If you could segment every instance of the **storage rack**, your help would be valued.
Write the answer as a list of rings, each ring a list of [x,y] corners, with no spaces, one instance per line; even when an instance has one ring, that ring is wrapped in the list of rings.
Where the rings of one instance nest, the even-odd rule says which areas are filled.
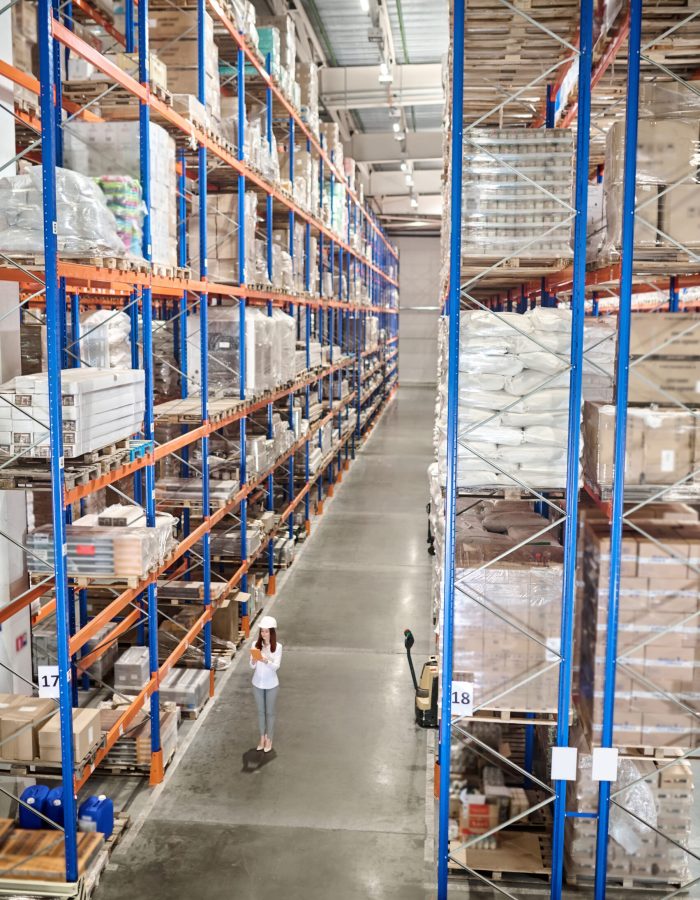
[[[618,348],[615,375],[614,479],[610,500],[586,489],[610,519],[610,552],[602,749],[613,748],[615,677],[618,663],[629,676],[623,653],[618,656],[618,618],[623,525],[643,535],[632,516],[648,505],[675,496],[697,472],[684,473],[674,484],[646,492],[643,498],[626,489],[624,475],[631,312],[696,310],[697,300],[680,301],[678,288],[700,285],[700,260],[696,251],[678,242],[675,261],[661,254],[654,260],[636,258],[634,240],[637,126],[640,82],[662,75],[688,87],[688,57],[673,58],[675,37],[690,56],[696,52],[700,11],[691,3],[665,9],[663,4],[623,3],[607,30],[599,28],[606,5],[586,0],[520,8],[504,0],[470,10],[468,0],[452,3],[451,124],[448,183],[450,187],[449,291],[445,308],[449,329],[447,366],[447,472],[440,647],[441,702],[437,868],[439,900],[447,898],[449,869],[458,867],[504,896],[519,897],[519,889],[469,868],[448,839],[451,739],[469,740],[469,719],[457,718],[451,708],[455,588],[455,534],[458,512],[457,455],[459,446],[469,449],[458,426],[460,310],[477,308],[497,314],[571,303],[572,324],[566,493],[558,503],[513,479],[515,487],[545,510],[554,506],[565,528],[560,645],[556,653],[559,677],[555,748],[569,748],[569,725],[574,706],[571,691],[577,543],[579,424],[584,358],[584,315],[616,314]],[[495,262],[465,271],[460,227],[462,204],[462,147],[468,145],[463,133],[473,121],[513,125],[525,118],[516,101],[525,92],[541,94],[541,112],[532,117],[532,127],[569,126],[577,120],[573,258],[548,266],[529,261],[526,246]],[[600,128],[591,131],[591,120],[605,129],[619,113],[621,100],[625,110],[625,142],[622,245],[619,258],[586,264],[587,186],[592,165],[601,177]],[[601,900],[614,882],[609,879],[607,854],[611,807],[624,808],[625,788],[613,790],[611,781],[599,781],[598,812],[579,813],[567,808],[566,781],[536,782],[553,808],[550,897],[561,898],[564,878],[564,829],[567,818],[584,815],[597,821],[594,897]],[[512,58],[492,84],[474,72],[483,62],[473,40],[485,40],[477,20],[506,13],[535,39],[523,44],[522,68]],[[545,35],[549,40],[551,65],[543,75],[537,65],[535,75],[525,63]],[[673,758],[659,761],[659,772],[683,759],[697,758],[696,739],[690,748],[679,749]],[[687,703],[648,682],[648,688],[687,714]],[[460,844],[460,851],[511,825],[514,819]],[[697,855],[645,821],[638,819],[696,860]],[[680,559],[673,549],[656,540],[659,550],[670,559]],[[565,76],[578,62],[579,74],[564,91]],[[465,38],[465,13],[474,30]],[[671,634],[684,622],[676,622],[662,631]],[[669,897],[679,894],[678,885],[667,886]],[[674,408],[688,410],[687,405],[674,397]],[[489,64],[496,67],[503,61],[496,57]],[[605,98],[595,96],[599,83]],[[465,85],[465,66],[472,67]]]
[[[26,264],[3,256],[0,279],[17,282],[23,294],[20,309],[46,311],[51,445],[50,467],[55,573],[22,594],[0,612],[0,624],[37,599],[45,598],[34,625],[56,615],[60,687],[61,775],[66,786],[64,844],[67,882],[78,881],[76,796],[137,714],[149,704],[151,725],[150,784],[162,782],[164,765],[159,729],[159,683],[197,639],[204,645],[204,666],[211,671],[210,694],[214,691],[211,621],[215,608],[210,538],[214,526],[231,516],[240,529],[241,561],[216,597],[236,589],[245,592],[252,567],[266,560],[269,595],[275,592],[274,538],[281,533],[292,535],[300,509],[306,532],[310,530],[313,492],[318,513],[398,387],[398,253],[322,144],[269,72],[269,59],[262,59],[221,0],[197,0],[199,101],[205,103],[204,21],[207,11],[216,22],[216,40],[234,70],[239,114],[239,136],[237,148],[179,114],[151,85],[148,53],[148,0],[126,0],[126,35],[87,0],[75,0],[60,12],[51,0],[38,0],[40,79],[0,61],[0,75],[40,96],[40,111],[18,108],[13,115],[30,131],[31,148],[18,155],[36,159],[40,150],[44,196],[44,255]],[[141,185],[146,209],[143,237],[144,265],[125,266],[112,260],[63,260],[56,251],[56,168],[62,158],[62,128],[67,116],[100,122],[93,110],[64,99],[58,53],[74,54],[91,64],[138,104]],[[156,464],[173,455],[191,475],[190,452],[199,445],[202,482],[201,519],[195,526],[189,510],[183,510],[179,545],[166,561],[146,578],[120,592],[95,616],[88,618],[86,592],[80,589],[79,623],[74,616],[74,585],[66,574],[65,531],[73,507],[97,491],[131,478],[135,499],[144,506],[149,526],[155,523]],[[79,308],[126,310],[132,319],[131,348],[133,367],[143,366],[146,379],[146,409],[142,444],[131,459],[87,482],[65,484],[61,440],[61,369],[79,362]],[[256,287],[245,269],[245,228],[237,228],[238,284],[219,284],[208,281],[206,256],[209,161],[224,169],[239,191],[238,221],[243,223],[246,187],[265,199],[268,275],[272,275],[272,229],[275,216],[288,219],[292,259],[294,222],[303,222],[306,245],[303,294]],[[151,678],[105,736],[90,765],[79,766],[73,755],[72,707],[77,704],[78,675],[108,650],[105,643],[86,655],[86,644],[106,623],[118,620],[109,644],[137,626],[141,641],[147,624]],[[262,396],[249,397],[245,383],[245,311],[257,306],[271,314],[276,307],[290,314],[306,347],[307,369],[294,380]],[[178,140],[178,269],[151,264],[149,122],[161,123]],[[301,398],[307,418],[313,397],[323,404],[323,414],[282,458],[253,478],[246,473],[246,426],[253,413],[266,413],[270,429],[274,405],[288,404],[291,425],[295,398]],[[239,304],[240,399],[213,413],[208,394],[208,309],[224,298]],[[289,141],[291,194],[272,183],[247,163],[244,152],[246,88],[252,85],[264,95],[267,108],[267,140],[271,142],[273,127],[284,130]],[[176,323],[175,351],[182,378],[183,417],[180,435],[159,444],[155,439],[160,413],[154,402],[153,333],[158,319]],[[204,583],[201,614],[163,663],[159,663],[157,580],[163,577],[197,578]],[[295,134],[320,161],[320,201],[336,182],[345,186],[347,233],[340,235],[293,199]],[[210,503],[209,437],[237,422],[240,430],[240,487],[232,500],[215,510]],[[127,51],[138,55],[138,76],[133,78],[73,32],[74,20],[99,23]],[[278,525],[254,553],[246,547],[248,502],[264,494]],[[184,322],[198,316],[201,341],[201,397],[189,402]],[[192,197],[186,176],[193,175],[199,223],[200,271],[193,275],[186,267],[186,200]],[[309,454],[324,425],[332,425],[334,439],[315,474],[310,473]],[[309,368],[309,345],[314,336],[328,349],[328,360],[318,369]],[[341,272],[339,296],[320,295],[324,271]],[[385,340],[369,346],[364,325],[371,314],[377,316]],[[369,303],[351,302],[350,284],[367,285]],[[308,251],[311,234],[318,235],[320,247],[316,273]],[[245,603],[241,604],[242,628],[247,636],[251,622]],[[67,344],[67,318],[71,318],[73,343]],[[357,414],[354,427],[348,428],[350,407]],[[348,378],[349,390],[341,396],[341,379]],[[335,343],[341,346],[341,359],[332,358]]]

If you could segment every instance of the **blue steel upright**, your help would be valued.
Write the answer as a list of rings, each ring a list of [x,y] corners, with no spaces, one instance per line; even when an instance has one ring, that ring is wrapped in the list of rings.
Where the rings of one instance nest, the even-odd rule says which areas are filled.
[[[237,158],[239,162],[244,162],[245,125],[245,60],[243,51],[239,48],[237,54],[238,120],[238,135]],[[244,174],[238,174],[238,246],[239,284],[244,285],[246,281],[245,255],[246,251],[245,232],[245,196],[246,182]],[[239,299],[239,395],[241,400],[245,400],[246,392],[246,306],[245,296]],[[246,460],[246,417],[242,416],[239,425],[239,443],[240,461],[239,472],[241,489],[245,489],[247,481]],[[247,562],[247,500],[245,496],[240,502],[241,558],[242,562]],[[249,626],[248,603],[241,603],[241,615],[244,632],[248,634]],[[241,592],[247,592],[248,579],[246,572],[241,579]]]
[[[576,590],[580,433],[580,414],[582,393],[584,329],[586,286],[586,243],[588,188],[593,25],[593,0],[582,0],[580,9],[577,129],[574,244],[569,396],[566,501],[566,518],[564,536],[564,567],[560,635],[560,661],[558,690],[556,747],[568,747],[572,668],[574,611]],[[550,893],[552,900],[560,900],[562,893],[567,782],[558,779],[554,784],[555,793],[552,844],[552,873]]]
[[[456,513],[456,477],[458,434],[459,344],[461,280],[461,228],[453,224],[462,222],[462,176],[465,0],[455,0],[453,11],[453,55],[451,159],[451,185],[450,204],[453,223],[450,235],[450,260],[448,309],[449,327],[447,397],[447,445],[446,450],[447,468],[445,514],[445,533],[442,602],[443,611],[442,636],[441,710],[439,732],[439,792],[437,876],[438,886],[438,900],[446,900],[448,892],[450,770],[452,673],[453,661],[454,565]]]
[[[140,174],[144,212],[142,242],[142,253],[146,261],[152,261],[151,225],[150,220],[151,201],[150,138],[150,106],[140,102],[139,115]],[[152,334],[152,293],[149,286],[142,289],[142,338],[145,387],[144,436],[147,441],[154,442],[153,359]],[[163,776],[163,765],[160,733],[159,692],[156,688],[150,698],[151,756],[150,780],[152,784],[161,783]],[[149,664],[151,676],[157,676],[159,666],[157,629],[158,625],[157,592],[155,583],[151,582],[147,588]],[[138,57],[139,81],[143,86],[149,83],[148,55],[148,0],[140,0],[138,20]],[[155,495],[155,466],[152,460],[145,468],[145,506],[147,527],[155,527],[156,510]]]
[[[65,314],[60,305],[57,262],[58,245],[57,234],[55,117],[54,44],[51,32],[52,7],[50,0],[38,0],[38,37],[40,61],[40,95],[42,158],[43,232],[45,260],[45,276],[51,487],[58,666],[59,670],[59,700],[61,751],[61,774],[64,787],[64,823],[65,871],[67,881],[74,882],[78,879],[76,803],[73,789],[74,767],[72,713],[72,699],[70,672],[67,568],[64,513],[64,475],[62,433],[60,323]]]
[[[208,270],[207,255],[207,194],[208,190],[207,167],[207,149],[203,143],[198,148],[199,230],[200,254],[200,279],[206,283]],[[208,334],[208,295],[205,288],[200,295],[200,332],[201,414],[203,426],[208,424],[208,365],[209,357]],[[198,67],[198,98],[202,106],[206,105],[205,48],[205,0],[198,0],[197,7]],[[204,521],[210,517],[209,457],[209,437],[206,433],[201,439],[202,514]],[[210,532],[208,528],[202,536],[203,600],[205,611],[211,606],[211,569]],[[214,691],[214,670],[212,666],[212,626],[209,618],[203,628],[204,650],[204,667],[210,670],[210,696]]]
[[[621,552],[624,506],[624,475],[626,444],[632,287],[634,244],[637,145],[642,17],[642,0],[631,0],[628,52],[627,103],[626,108],[621,260],[615,402],[616,409],[611,522],[608,609],[601,746],[610,749],[613,743]],[[599,788],[594,900],[604,900],[606,894],[607,854],[611,783],[601,780]]]

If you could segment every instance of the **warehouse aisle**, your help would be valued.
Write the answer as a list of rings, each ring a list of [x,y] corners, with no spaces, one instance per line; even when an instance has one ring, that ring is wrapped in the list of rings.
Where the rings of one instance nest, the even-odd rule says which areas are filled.
[[[239,662],[180,765],[158,799],[136,841],[115,855],[95,900],[145,896],[153,900],[220,900],[231,896],[239,900],[353,900],[425,900],[424,849],[426,734],[413,725],[413,691],[403,649],[403,629],[411,626],[416,636],[416,661],[428,655],[430,566],[426,548],[427,466],[431,460],[434,389],[402,389],[343,482],[276,599],[273,610],[284,649],[275,751],[258,770],[257,734],[249,667]]]

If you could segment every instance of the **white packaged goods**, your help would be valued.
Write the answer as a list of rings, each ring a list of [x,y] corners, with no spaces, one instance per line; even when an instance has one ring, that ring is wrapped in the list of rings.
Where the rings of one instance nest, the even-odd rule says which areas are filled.
[[[272,316],[254,307],[247,307],[245,314],[246,342],[246,396],[253,396],[292,380],[296,374],[296,326],[292,317],[278,309],[273,310]],[[208,311],[209,354],[209,397],[238,397],[240,389],[239,324],[239,307],[213,307]],[[187,345],[189,393],[194,396],[200,393],[200,373],[201,355],[199,317],[190,315],[187,319]]]
[[[126,248],[119,235],[117,222],[99,186],[90,178],[67,169],[56,168],[57,240],[59,253],[76,255],[113,255],[122,257],[126,255]],[[44,254],[43,226],[42,166],[33,166],[24,174],[0,178],[0,250],[7,254]]]
[[[86,577],[117,581],[128,579],[142,579],[159,564],[171,551],[174,545],[173,530],[177,520],[167,513],[158,513],[155,527],[147,527],[145,523],[117,527],[101,526],[96,515],[84,516],[73,524],[66,526],[67,570],[69,577]],[[53,572],[54,564],[53,525],[45,525],[27,535],[27,565],[30,573],[41,574]]]
[[[100,449],[129,437],[141,429],[144,410],[144,375],[143,370],[78,368],[62,371],[61,384],[62,391],[63,453],[70,459]],[[29,457],[49,458],[49,434],[48,377],[45,372],[32,375],[18,376],[0,387],[0,448]]]
[[[539,129],[469,129],[465,134],[463,168],[462,254],[469,256],[500,256],[545,257],[571,256],[573,164],[573,139],[571,131],[564,129]]]
[[[79,341],[74,347],[72,331],[69,326],[69,353],[78,356],[82,364],[94,368],[131,368],[131,349],[130,344],[131,322],[127,313],[110,310],[97,310],[89,313],[81,313]]]
[[[139,123],[135,121],[105,122],[74,121],[64,127],[64,158],[67,166],[77,172],[95,177],[128,176],[135,179],[140,177]],[[150,218],[152,258],[155,263],[173,266],[177,265],[177,180],[175,166],[175,143],[164,128],[151,122],[149,130],[151,179],[150,184],[151,213]]]
[[[298,63],[297,68],[297,76],[300,88],[300,110],[302,119],[314,132],[318,132],[319,124],[319,110],[318,97],[319,93],[318,72],[317,66],[312,63]]]
[[[523,314],[482,311],[466,311],[461,314],[460,331],[458,485],[463,488],[498,484],[509,486],[527,485],[536,488],[562,488],[565,484],[569,397],[569,375],[571,314],[569,310],[553,308],[536,308]],[[612,374],[615,348],[613,328],[602,319],[588,319],[584,328],[584,399],[609,398],[612,390]],[[445,479],[446,429],[446,386],[443,382],[438,393],[438,425],[436,434],[441,477]],[[444,361],[446,326],[443,320],[441,344]]]
[[[700,117],[696,111],[691,118],[659,118],[639,119],[637,153],[637,175],[635,247],[641,249],[678,249],[678,245],[694,247],[700,245],[700,186],[697,182],[697,150],[700,137]],[[604,183],[607,230],[605,253],[619,252],[622,230],[621,210],[624,173],[624,122],[615,122],[607,133]]]

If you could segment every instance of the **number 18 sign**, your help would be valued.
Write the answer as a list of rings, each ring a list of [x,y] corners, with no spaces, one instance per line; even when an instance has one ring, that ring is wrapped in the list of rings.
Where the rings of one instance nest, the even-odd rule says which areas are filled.
[[[469,717],[473,716],[473,683],[465,681],[452,681],[451,714],[453,718],[462,717]]]

